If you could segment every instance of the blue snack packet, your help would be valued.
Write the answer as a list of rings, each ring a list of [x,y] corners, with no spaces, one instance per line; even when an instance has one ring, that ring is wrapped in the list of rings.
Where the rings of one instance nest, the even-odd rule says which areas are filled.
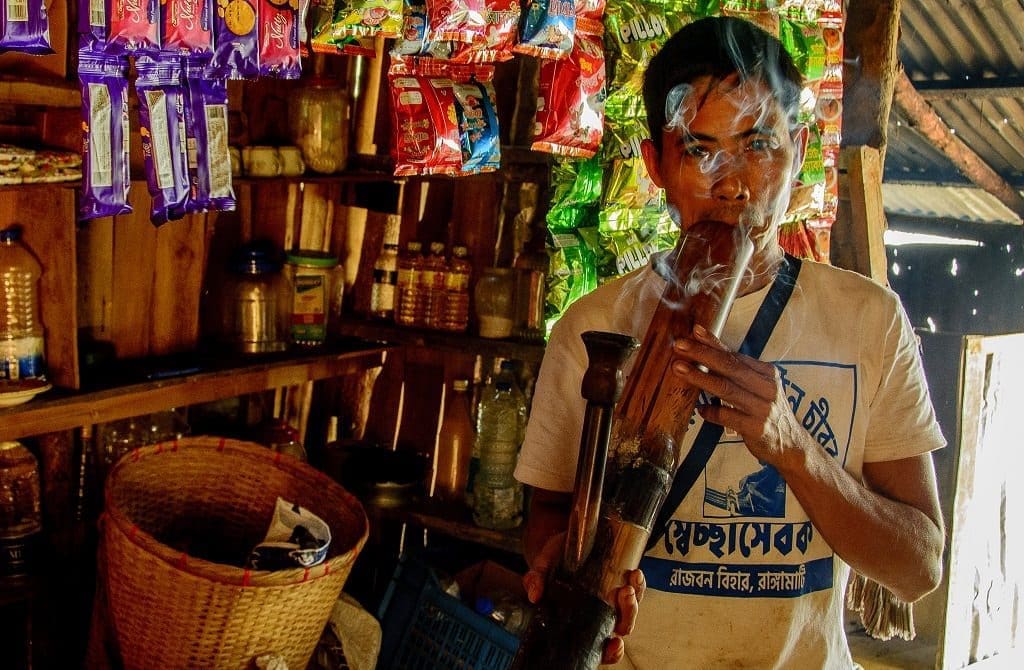
[[[214,49],[208,72],[211,77],[232,79],[249,79],[256,78],[260,75],[258,27],[259,23],[259,0],[218,0],[214,16]]]
[[[0,51],[16,51],[30,54],[41,55],[55,53],[50,44],[48,19],[44,0],[6,0],[2,3],[0,33]]]
[[[473,174],[496,171],[501,163],[500,140],[493,82],[494,67],[489,65],[453,66],[451,70],[462,151],[462,167],[458,174]]]
[[[83,184],[77,218],[82,221],[102,217],[131,213],[133,208],[127,203],[130,184],[129,161],[128,82],[127,78],[129,62],[127,56],[109,55],[93,51],[91,39],[83,37],[83,46],[79,49],[78,64],[82,97],[83,159]]]
[[[189,191],[184,108],[185,100],[180,58],[172,54],[162,54],[157,57],[140,56],[136,58],[137,79],[136,90],[140,105],[140,130],[149,191],[152,197],[151,220],[155,225],[183,216]]]

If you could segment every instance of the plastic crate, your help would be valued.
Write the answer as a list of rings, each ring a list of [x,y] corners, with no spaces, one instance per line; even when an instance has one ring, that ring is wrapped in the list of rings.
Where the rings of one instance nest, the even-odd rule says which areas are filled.
[[[377,670],[451,670],[455,669],[504,670],[509,667],[519,645],[519,639],[496,623],[480,615],[457,599],[444,592],[432,570],[419,560],[404,557],[399,563],[382,600],[378,613],[382,628],[381,650]]]

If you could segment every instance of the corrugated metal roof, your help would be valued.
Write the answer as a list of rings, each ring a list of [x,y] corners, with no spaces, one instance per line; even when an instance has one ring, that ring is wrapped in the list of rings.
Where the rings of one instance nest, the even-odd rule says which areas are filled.
[[[1014,224],[1019,223],[1019,218],[1010,210],[993,196],[978,188],[956,187],[931,185],[883,183],[882,188],[883,207],[887,215],[917,218],[934,218],[979,223],[1001,223]]]
[[[899,56],[911,81],[926,96],[935,89],[1016,86],[1005,95],[957,93],[946,90],[942,96],[932,95],[928,101],[949,127],[1003,178],[1015,186],[1024,187],[1024,25],[1024,0],[903,0]],[[884,180],[958,184],[967,184],[966,180],[949,160],[909,126],[895,107],[890,122]]]

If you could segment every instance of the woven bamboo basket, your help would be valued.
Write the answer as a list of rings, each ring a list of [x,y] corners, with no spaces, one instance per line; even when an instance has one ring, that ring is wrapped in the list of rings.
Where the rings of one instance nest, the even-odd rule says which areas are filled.
[[[107,648],[114,650],[125,669],[144,668],[252,668],[255,657],[267,654],[281,655],[292,669],[305,668],[353,564],[366,539],[369,525],[361,505],[332,479],[304,463],[258,445],[214,437],[193,437],[170,443],[141,448],[123,457],[108,475],[100,552],[102,594],[107,610]],[[271,571],[253,571],[207,559],[242,561],[249,550],[263,539],[278,497],[305,507],[325,520],[333,534],[327,559],[318,566]]]

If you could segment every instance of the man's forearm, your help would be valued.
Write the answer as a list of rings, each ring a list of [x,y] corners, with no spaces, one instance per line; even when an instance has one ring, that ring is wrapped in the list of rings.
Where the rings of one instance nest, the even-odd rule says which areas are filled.
[[[865,464],[865,480],[875,491],[857,481],[816,445],[791,452],[779,467],[780,472],[819,532],[840,557],[860,573],[884,585],[905,601],[914,601],[934,589],[940,580],[944,535],[941,516],[934,494],[934,476],[929,455],[881,464]]]

